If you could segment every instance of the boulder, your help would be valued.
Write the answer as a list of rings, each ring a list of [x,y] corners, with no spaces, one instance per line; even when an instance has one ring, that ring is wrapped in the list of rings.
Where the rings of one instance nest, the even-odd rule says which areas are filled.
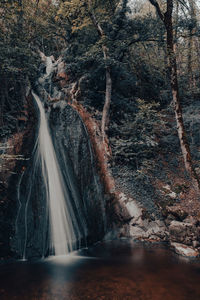
[[[199,256],[199,252],[193,248],[188,246],[184,244],[178,243],[171,243],[172,248],[174,249],[177,254],[188,257],[197,257]]]
[[[176,221],[172,221],[169,227],[170,239],[173,242],[183,243],[188,245],[192,245],[193,241],[198,240],[198,229],[194,224],[190,223]]]
[[[163,240],[168,240],[166,228],[163,222],[159,220],[153,221],[146,220],[142,220],[140,217],[135,224],[134,222],[130,228],[130,235],[135,238],[144,239]]]
[[[138,238],[148,238],[148,236],[145,231],[145,229],[144,231],[141,227],[137,226],[131,226],[130,229],[130,236],[137,239]]]
[[[168,215],[172,215],[177,221],[183,221],[188,215],[188,213],[186,211],[179,207],[175,206],[166,206],[166,211]]]

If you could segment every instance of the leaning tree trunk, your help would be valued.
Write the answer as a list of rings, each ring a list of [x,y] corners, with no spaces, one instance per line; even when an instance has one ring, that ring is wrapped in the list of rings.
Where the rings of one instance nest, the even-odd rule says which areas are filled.
[[[192,32],[190,29],[189,33],[188,48],[188,60],[187,65],[188,63],[187,68],[188,74],[189,86],[190,90],[193,86],[193,81],[192,66]]]
[[[179,90],[177,75],[177,66],[175,53],[174,49],[173,34],[172,13],[173,9],[173,0],[168,0],[167,3],[168,7],[168,11],[165,15],[164,22],[166,27],[167,33],[167,50],[170,67],[170,77],[172,93],[174,106],[175,115],[179,140],[186,170],[190,176],[194,184],[200,188],[200,184],[199,179],[197,175],[193,166],[189,144],[187,140],[183,119],[182,110],[180,101]]]
[[[191,88],[195,88],[196,86],[196,82],[195,77],[193,73],[193,64],[195,64],[191,62],[193,62],[192,51],[195,39],[196,39],[195,34],[195,33],[197,29],[197,22],[196,9],[196,5],[194,0],[189,0],[190,15],[191,21],[191,27],[189,28],[189,32],[188,51],[188,69],[189,83],[189,87]]]
[[[109,59],[108,53],[108,49],[104,43],[102,46],[103,55],[105,64],[106,78],[106,87],[105,100],[103,109],[102,113],[101,130],[103,141],[105,140],[106,134],[106,129],[108,128],[109,120],[109,111],[111,102],[112,90],[112,85],[111,70],[107,63],[108,57]],[[89,11],[89,14],[93,23],[96,28],[99,35],[102,39],[105,37],[105,34],[101,26],[97,20],[95,15],[93,11]]]
[[[186,171],[187,171],[195,184],[196,186],[197,184],[200,189],[200,185],[198,177],[194,169],[192,162],[191,154],[189,144],[186,136],[183,119],[181,106],[180,101],[178,85],[177,76],[177,70],[175,57],[173,52],[170,51],[169,57],[170,65],[170,69],[171,69],[170,73],[172,93],[173,99],[175,116],[177,125],[177,130],[181,148],[182,153],[184,161]]]
[[[104,58],[106,65],[106,90],[105,101],[102,114],[101,130],[102,134],[103,140],[105,140],[105,133],[108,127],[109,121],[109,113],[111,101],[112,91],[112,84],[111,71],[109,66],[108,66],[106,61],[108,57],[107,56],[107,49],[104,45],[103,47],[103,50]]]
[[[167,33],[167,54],[169,62],[170,68],[170,75],[171,87],[173,99],[175,115],[177,126],[177,130],[184,162],[185,168],[191,179],[194,185],[200,190],[200,182],[198,177],[193,166],[190,149],[185,130],[183,121],[182,110],[180,101],[179,90],[177,75],[177,65],[175,52],[174,48],[173,29],[172,17],[173,9],[173,0],[167,0],[167,9],[165,13],[163,13],[157,0],[149,0],[150,3],[155,7],[158,14],[160,18],[163,22],[165,26]]]

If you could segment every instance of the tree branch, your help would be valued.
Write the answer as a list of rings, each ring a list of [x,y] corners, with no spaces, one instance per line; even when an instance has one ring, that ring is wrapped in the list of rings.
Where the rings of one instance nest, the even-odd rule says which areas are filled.
[[[187,1],[182,0],[178,0],[179,3],[183,6],[189,10],[189,8],[186,2]]]
[[[89,16],[91,19],[93,24],[96,28],[98,33],[101,37],[104,36],[104,32],[102,28],[97,20],[94,12],[93,9],[91,0],[89,0],[88,3],[86,1],[86,8],[88,12]]]
[[[127,44],[126,44],[124,48],[121,50],[120,55],[118,55],[117,59],[121,61],[122,61],[124,57],[130,46],[132,46],[134,44],[141,42],[159,42],[159,40],[157,39],[151,38],[147,39],[149,38],[145,39],[139,38],[137,39],[132,40]]]
[[[161,20],[164,22],[164,16],[163,12],[162,12],[160,7],[157,1],[155,0],[149,0],[150,3],[155,7],[158,14]]]

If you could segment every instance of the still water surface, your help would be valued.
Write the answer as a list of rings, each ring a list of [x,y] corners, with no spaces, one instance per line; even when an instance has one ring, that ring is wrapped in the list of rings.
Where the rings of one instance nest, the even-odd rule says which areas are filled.
[[[103,243],[100,243],[92,247],[80,251],[67,257],[49,258],[44,260],[36,261],[8,263],[0,266],[0,300],[10,300],[14,299],[21,300],[64,300],[88,300],[86,299],[96,300],[200,300],[200,260],[188,261],[175,255],[164,246],[157,244],[152,245],[132,242],[127,240],[122,240]]]

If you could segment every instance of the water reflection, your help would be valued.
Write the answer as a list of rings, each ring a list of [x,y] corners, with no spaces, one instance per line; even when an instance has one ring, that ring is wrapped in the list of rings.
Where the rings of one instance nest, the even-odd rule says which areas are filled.
[[[199,283],[200,275],[200,261],[184,261],[169,251],[166,247],[157,244],[149,245],[122,240],[98,244],[88,249],[84,249],[71,255],[54,258],[49,258],[43,261],[31,262],[20,262],[4,265],[0,267],[0,290],[1,294],[0,299],[38,300],[42,299],[49,300],[60,300],[64,299],[71,300],[87,299],[96,300],[104,299],[111,300],[200,300],[200,287]]]

